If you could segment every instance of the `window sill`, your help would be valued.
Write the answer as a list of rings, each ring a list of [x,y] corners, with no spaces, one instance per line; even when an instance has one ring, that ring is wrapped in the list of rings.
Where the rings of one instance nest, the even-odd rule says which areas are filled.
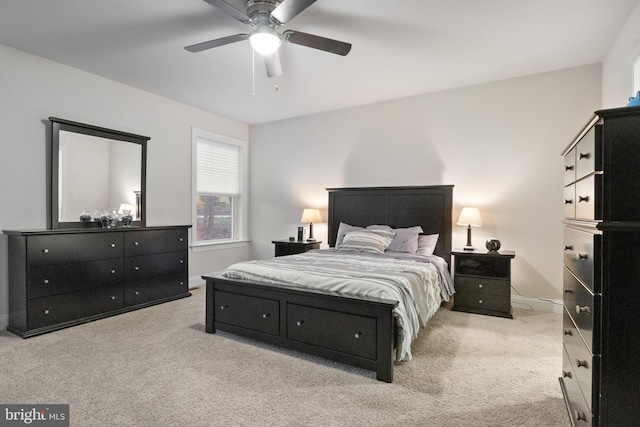
[[[237,248],[247,247],[250,240],[233,240],[235,241],[215,242],[211,242],[201,243],[195,244],[190,246],[194,253],[207,251],[218,250],[223,250]]]

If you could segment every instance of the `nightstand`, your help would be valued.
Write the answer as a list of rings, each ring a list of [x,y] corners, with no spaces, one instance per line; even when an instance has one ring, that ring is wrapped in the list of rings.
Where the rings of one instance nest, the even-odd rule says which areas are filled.
[[[512,318],[511,295],[511,261],[515,256],[515,251],[504,250],[496,251],[477,250],[471,251],[457,249],[451,252],[455,256],[454,269],[454,284],[455,290],[453,310],[508,318]]]
[[[312,249],[319,249],[322,242],[320,241],[292,241],[288,240],[275,240],[271,242],[275,245],[275,257],[303,253]]]

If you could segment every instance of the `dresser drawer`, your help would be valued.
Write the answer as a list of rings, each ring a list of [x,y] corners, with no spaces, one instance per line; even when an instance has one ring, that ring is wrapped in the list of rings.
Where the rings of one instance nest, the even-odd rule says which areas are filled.
[[[568,268],[594,293],[600,292],[601,286],[600,269],[601,249],[601,243],[602,239],[600,234],[596,234],[570,227],[564,227],[564,264]]]
[[[27,273],[27,298],[30,299],[71,292],[78,290],[94,288],[121,283],[124,277],[123,261],[120,257],[101,261],[94,261],[81,263],[54,265],[29,269]]]
[[[28,316],[28,329],[34,329],[83,318],[122,308],[124,307],[123,284],[108,286],[78,291],[64,294],[29,300],[27,304]]]
[[[564,185],[567,186],[573,183],[576,179],[576,147],[573,147],[564,157]]]
[[[179,251],[188,251],[188,246],[187,229],[171,229],[169,230],[149,230],[133,231],[125,233],[124,242],[124,256],[128,257],[145,255],[159,253]]]
[[[279,325],[280,319],[280,301],[254,297],[220,291],[215,291],[215,320],[219,322],[274,335],[279,335],[280,331]]]
[[[575,187],[575,183],[565,187],[564,190],[564,211],[563,213],[565,218],[575,218],[576,214]]]
[[[591,128],[579,141],[575,148],[576,152],[576,179],[580,179],[596,171],[602,171],[602,125],[596,125]]]
[[[598,378],[594,373],[599,372],[600,367],[599,364],[600,360],[598,355],[592,355],[582,341],[574,345],[565,342],[565,347],[568,357],[570,363],[585,400],[586,401],[590,411],[593,411],[592,404],[592,389],[598,390],[598,385],[592,382]]]
[[[287,338],[313,345],[373,360],[376,360],[376,320],[371,318],[288,303],[287,310]]]
[[[584,220],[602,220],[602,203],[600,199],[601,197],[602,175],[597,174],[595,175],[591,175],[576,182],[575,187],[575,202],[576,218]]]
[[[581,390],[568,354],[566,348],[563,348],[563,368],[561,381],[562,381],[565,398],[568,403],[570,416],[572,420],[572,425],[576,427],[587,427],[592,425],[592,416],[590,408]]]
[[[133,282],[127,282],[125,286],[125,306],[130,306],[147,303],[174,296],[187,293],[188,291],[188,286],[187,273],[182,274],[177,274],[170,276],[164,276],[151,279]]]
[[[123,232],[108,232],[100,233],[43,235],[27,237],[27,252],[28,268],[65,263],[73,263],[122,257],[123,253]]]
[[[188,262],[188,251],[182,251],[180,252],[173,252],[135,257],[125,259],[125,277],[126,281],[136,281],[149,279],[151,278],[187,272]]]
[[[593,351],[592,343],[593,341],[594,324],[599,325],[600,315],[600,301],[599,294],[597,299],[591,292],[577,280],[569,270],[565,268],[564,273],[563,298],[564,304],[575,324],[579,330],[590,350]],[[597,301],[598,305],[594,305]]]

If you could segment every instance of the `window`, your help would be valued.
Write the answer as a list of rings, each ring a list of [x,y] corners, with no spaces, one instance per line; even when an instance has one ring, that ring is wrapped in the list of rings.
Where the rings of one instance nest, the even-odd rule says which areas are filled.
[[[199,129],[193,127],[192,132],[193,170],[193,235],[192,242],[197,245],[233,242],[246,240],[245,232],[246,228],[246,206],[247,142]]]

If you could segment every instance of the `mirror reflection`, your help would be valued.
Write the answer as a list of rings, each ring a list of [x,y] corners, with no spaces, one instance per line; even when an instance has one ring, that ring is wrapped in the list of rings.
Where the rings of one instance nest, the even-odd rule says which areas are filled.
[[[121,206],[126,205],[133,208],[131,214],[135,218],[139,218],[136,196],[141,190],[142,146],[125,141],[115,140],[84,134],[59,130],[58,175],[58,214],[59,222],[76,222],[80,220],[80,216],[84,211],[93,217],[107,211],[115,210],[122,216]]]

